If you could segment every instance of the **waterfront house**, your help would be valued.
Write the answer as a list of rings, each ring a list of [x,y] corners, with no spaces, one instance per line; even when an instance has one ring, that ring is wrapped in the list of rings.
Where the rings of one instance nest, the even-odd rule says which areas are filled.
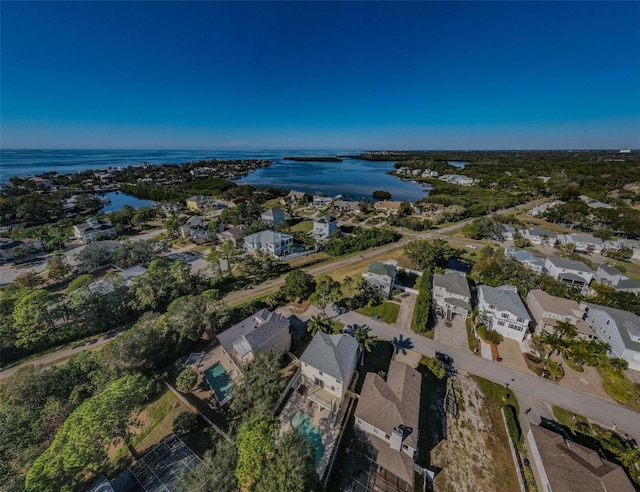
[[[313,198],[313,206],[316,208],[326,207],[331,205],[334,200],[334,198],[333,197],[329,197],[318,195],[314,195]]]
[[[544,330],[551,333],[558,322],[567,322],[575,326],[580,337],[587,338],[592,338],[596,335],[586,322],[582,319],[584,312],[579,303],[573,300],[553,296],[539,289],[533,289],[528,292],[526,300],[527,305],[536,322],[536,331]]]
[[[401,207],[403,202],[399,201],[379,201],[374,203],[374,209],[378,212],[383,212],[388,215],[395,215],[399,213]]]
[[[109,220],[104,219],[88,218],[85,223],[74,225],[73,230],[75,237],[82,240],[85,245],[103,239],[109,239],[116,236],[116,231]]]
[[[610,345],[609,355],[625,359],[629,363],[629,368],[638,371],[640,370],[640,316],[624,310],[583,302],[581,306],[585,312],[585,321],[593,330],[599,339]]]
[[[521,263],[526,267],[538,273],[544,272],[544,264],[543,260],[537,257],[532,253],[528,251],[524,250],[517,250],[513,247],[509,247],[505,249],[505,256],[512,258]]]
[[[597,253],[601,253],[604,247],[602,239],[593,236],[589,234],[577,233],[570,234],[561,234],[557,236],[559,242],[564,245],[572,245],[576,252],[590,253],[594,252]]]
[[[626,276],[616,268],[607,264],[601,264],[594,275],[593,280],[610,286],[619,291],[627,291],[636,293],[640,293],[640,283]]]
[[[313,225],[313,236],[316,241],[321,241],[330,238],[333,234],[338,228],[338,221],[332,214],[328,214],[314,220]]]
[[[200,195],[196,195],[186,199],[186,205],[188,210],[196,212],[201,211],[215,204],[213,197],[209,196]]]
[[[347,212],[356,213],[360,212],[361,202],[357,201],[335,200],[332,207],[336,210]]]
[[[308,398],[322,407],[332,411],[337,410],[354,378],[359,357],[359,346],[357,342],[351,335],[343,334],[329,334],[317,332],[300,358],[301,376],[301,384],[306,385]]]
[[[223,231],[217,234],[217,237],[220,242],[229,241],[233,244],[234,247],[237,247],[243,242],[242,239],[244,236],[244,232],[245,226],[241,224],[237,226]]]
[[[545,261],[545,269],[549,275],[558,280],[579,287],[585,292],[593,277],[594,271],[589,267],[583,263],[578,261],[560,257],[547,257]]]
[[[288,195],[284,197],[281,201],[282,204],[285,205],[295,206],[303,203],[305,198],[305,193],[291,190]]]
[[[274,226],[280,223],[285,220],[285,215],[283,211],[280,207],[274,207],[261,213],[261,220],[270,226]]]
[[[254,234],[249,235],[244,238],[244,249],[250,252],[255,252],[260,251],[278,257],[288,254],[293,242],[293,237],[289,235],[271,230],[265,230]]]
[[[414,480],[414,462],[418,455],[419,419],[422,377],[420,373],[405,363],[392,360],[389,366],[386,382],[379,374],[372,372],[367,373],[355,412],[355,428],[361,432],[371,451],[371,457],[380,468],[379,473],[394,475],[388,479],[388,483],[395,483],[397,490],[413,490]],[[397,483],[396,477],[403,482],[402,487]]]
[[[529,450],[529,455],[535,464],[536,480],[542,490],[552,492],[602,492],[606,491],[625,492],[634,492],[634,488],[622,467],[606,459],[598,452],[570,440],[563,435],[531,423],[526,439],[526,443]]]
[[[479,309],[483,314],[484,321],[488,328],[492,329],[504,336],[518,341],[522,341],[526,338],[532,318],[523,303],[515,287],[508,285],[495,288],[481,284],[478,288],[478,305]]]
[[[450,320],[457,314],[466,318],[471,310],[471,293],[467,279],[464,274],[457,272],[449,272],[445,274],[433,274],[433,297],[436,308],[442,315],[445,319]]]
[[[371,264],[367,271],[362,273],[363,278],[371,285],[379,290],[383,294],[385,298],[390,298],[395,281],[397,270],[395,262],[391,260],[384,263],[379,262],[375,262]]]
[[[557,235],[555,232],[542,228],[528,228],[520,231],[523,238],[527,240],[533,244],[540,245],[549,245],[554,246],[557,240]]]
[[[281,355],[288,351],[291,344],[290,323],[288,319],[278,313],[263,309],[217,335],[224,352],[239,370],[252,361],[260,353],[267,352]]]

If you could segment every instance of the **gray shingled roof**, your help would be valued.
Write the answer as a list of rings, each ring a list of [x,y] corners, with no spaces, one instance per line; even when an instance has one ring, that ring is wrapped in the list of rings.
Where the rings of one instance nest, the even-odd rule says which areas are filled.
[[[619,270],[612,266],[607,264],[603,264],[598,268],[609,275],[620,275],[622,274]]]
[[[592,269],[585,264],[579,261],[573,260],[567,258],[557,257],[548,257],[547,260],[558,268],[562,268],[575,270],[582,271],[588,273],[594,273]]]
[[[619,309],[590,303],[585,303],[589,308],[606,311],[614,320],[626,348],[637,351],[640,351],[640,342],[633,341],[630,337],[640,337],[640,316],[638,316],[633,313]]]
[[[470,298],[471,296],[469,285],[465,276],[451,272],[453,273],[441,274],[434,274],[433,279],[433,285],[444,288],[447,292]]]
[[[543,228],[532,228],[528,229],[528,234],[532,236],[546,236],[549,238],[556,238],[557,236],[558,235],[554,232]]]
[[[352,336],[345,334],[330,335],[318,331],[300,358],[300,361],[309,365],[341,381],[345,382],[353,369],[353,361],[357,360],[358,344]]]
[[[640,283],[634,280],[629,278],[626,278],[618,282],[619,283],[613,287],[617,290],[633,290],[640,289]]]
[[[478,288],[481,292],[486,303],[496,306],[496,310],[509,312],[519,317],[527,319],[531,319],[531,316],[528,312],[516,290],[510,286],[503,286],[496,288],[485,285],[480,285]]]
[[[377,275],[385,275],[393,279],[395,278],[396,272],[396,267],[391,264],[378,262],[374,262],[368,267],[368,272]]]
[[[285,329],[289,329],[289,320],[276,312],[271,312],[266,309],[262,309],[244,320],[219,334],[218,339],[228,353],[232,353],[234,343],[244,337],[253,350],[259,349],[270,339]]]

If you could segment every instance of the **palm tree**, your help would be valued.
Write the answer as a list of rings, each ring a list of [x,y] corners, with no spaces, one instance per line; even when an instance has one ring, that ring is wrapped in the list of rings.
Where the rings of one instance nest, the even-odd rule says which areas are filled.
[[[616,357],[611,359],[610,358],[609,363],[613,369],[614,372],[619,373],[627,369],[629,365],[627,360],[626,360],[622,358]]]
[[[375,336],[370,336],[369,332],[371,331],[371,328],[366,325],[360,325],[356,330],[353,336],[358,343],[360,347],[362,356],[361,357],[361,365],[364,361],[364,352],[370,352],[379,339]]]
[[[232,274],[231,267],[231,263],[232,259],[236,256],[237,252],[231,241],[227,240],[221,243],[221,251],[223,255],[227,262],[227,267],[228,275],[231,276]]]
[[[555,332],[559,335],[561,339],[569,338],[573,338],[577,333],[577,329],[574,325],[567,321],[559,321],[554,328]]]
[[[626,446],[621,450],[619,451],[616,457],[625,468],[630,471],[637,467],[637,465],[640,461],[640,451],[636,448],[630,446]]]
[[[355,281],[354,281],[353,277],[347,275],[347,276],[344,277],[343,282],[344,285],[346,290],[350,290],[353,286]]]
[[[405,339],[401,333],[398,337],[394,337],[391,341],[395,354],[401,353],[405,356],[408,350],[413,348],[413,342],[408,338]]]
[[[567,344],[557,332],[548,332],[544,331],[540,336],[540,340],[549,347],[549,351],[546,358],[550,358],[554,351],[557,351],[557,355],[567,350]]]
[[[474,329],[480,324],[484,322],[484,315],[483,311],[481,311],[478,305],[477,305],[473,307],[469,313],[469,317],[473,325]]]
[[[307,330],[313,337],[317,332],[328,333],[332,332],[332,322],[322,315],[313,315],[309,321],[307,326]]]
[[[590,351],[588,342],[582,339],[578,339],[572,342],[568,350],[568,356],[570,357],[574,364],[581,366],[585,365],[589,359]]]

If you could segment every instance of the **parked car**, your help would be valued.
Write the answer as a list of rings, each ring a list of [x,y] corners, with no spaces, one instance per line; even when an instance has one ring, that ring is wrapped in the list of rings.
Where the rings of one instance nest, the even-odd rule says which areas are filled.
[[[436,354],[436,358],[445,363],[450,364],[452,365],[454,361],[452,357],[444,353],[437,351],[436,350],[435,356]]]

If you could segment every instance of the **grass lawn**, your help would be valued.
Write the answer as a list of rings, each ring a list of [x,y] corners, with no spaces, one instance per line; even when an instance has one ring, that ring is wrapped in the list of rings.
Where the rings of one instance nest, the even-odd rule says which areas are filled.
[[[636,403],[636,400],[640,395],[633,383],[623,372],[617,372],[607,365],[599,364],[596,367],[603,380],[603,386],[606,392],[616,401],[626,406],[635,410],[640,410],[640,404]]]
[[[312,230],[313,228],[313,221],[309,220],[304,220],[297,223],[291,227],[291,231],[294,232],[299,232],[306,233]]]
[[[280,205],[282,198],[278,197],[276,198],[265,201],[262,205],[263,207],[268,208],[272,208],[276,206]]]
[[[394,323],[397,319],[398,314],[400,306],[401,305],[386,301],[381,304],[377,306],[371,307],[365,306],[355,311],[359,313],[373,318],[377,314],[383,322],[390,324]]]
[[[332,322],[333,332],[335,334],[339,334],[341,331],[345,326],[345,324],[341,322],[333,320]]]
[[[323,252],[317,252],[304,256],[300,257],[284,262],[285,263],[290,265],[292,269],[315,265],[333,258]]]
[[[203,253],[211,249],[213,245],[209,244],[201,244],[203,245],[198,245],[191,249],[190,251],[196,253]]]

